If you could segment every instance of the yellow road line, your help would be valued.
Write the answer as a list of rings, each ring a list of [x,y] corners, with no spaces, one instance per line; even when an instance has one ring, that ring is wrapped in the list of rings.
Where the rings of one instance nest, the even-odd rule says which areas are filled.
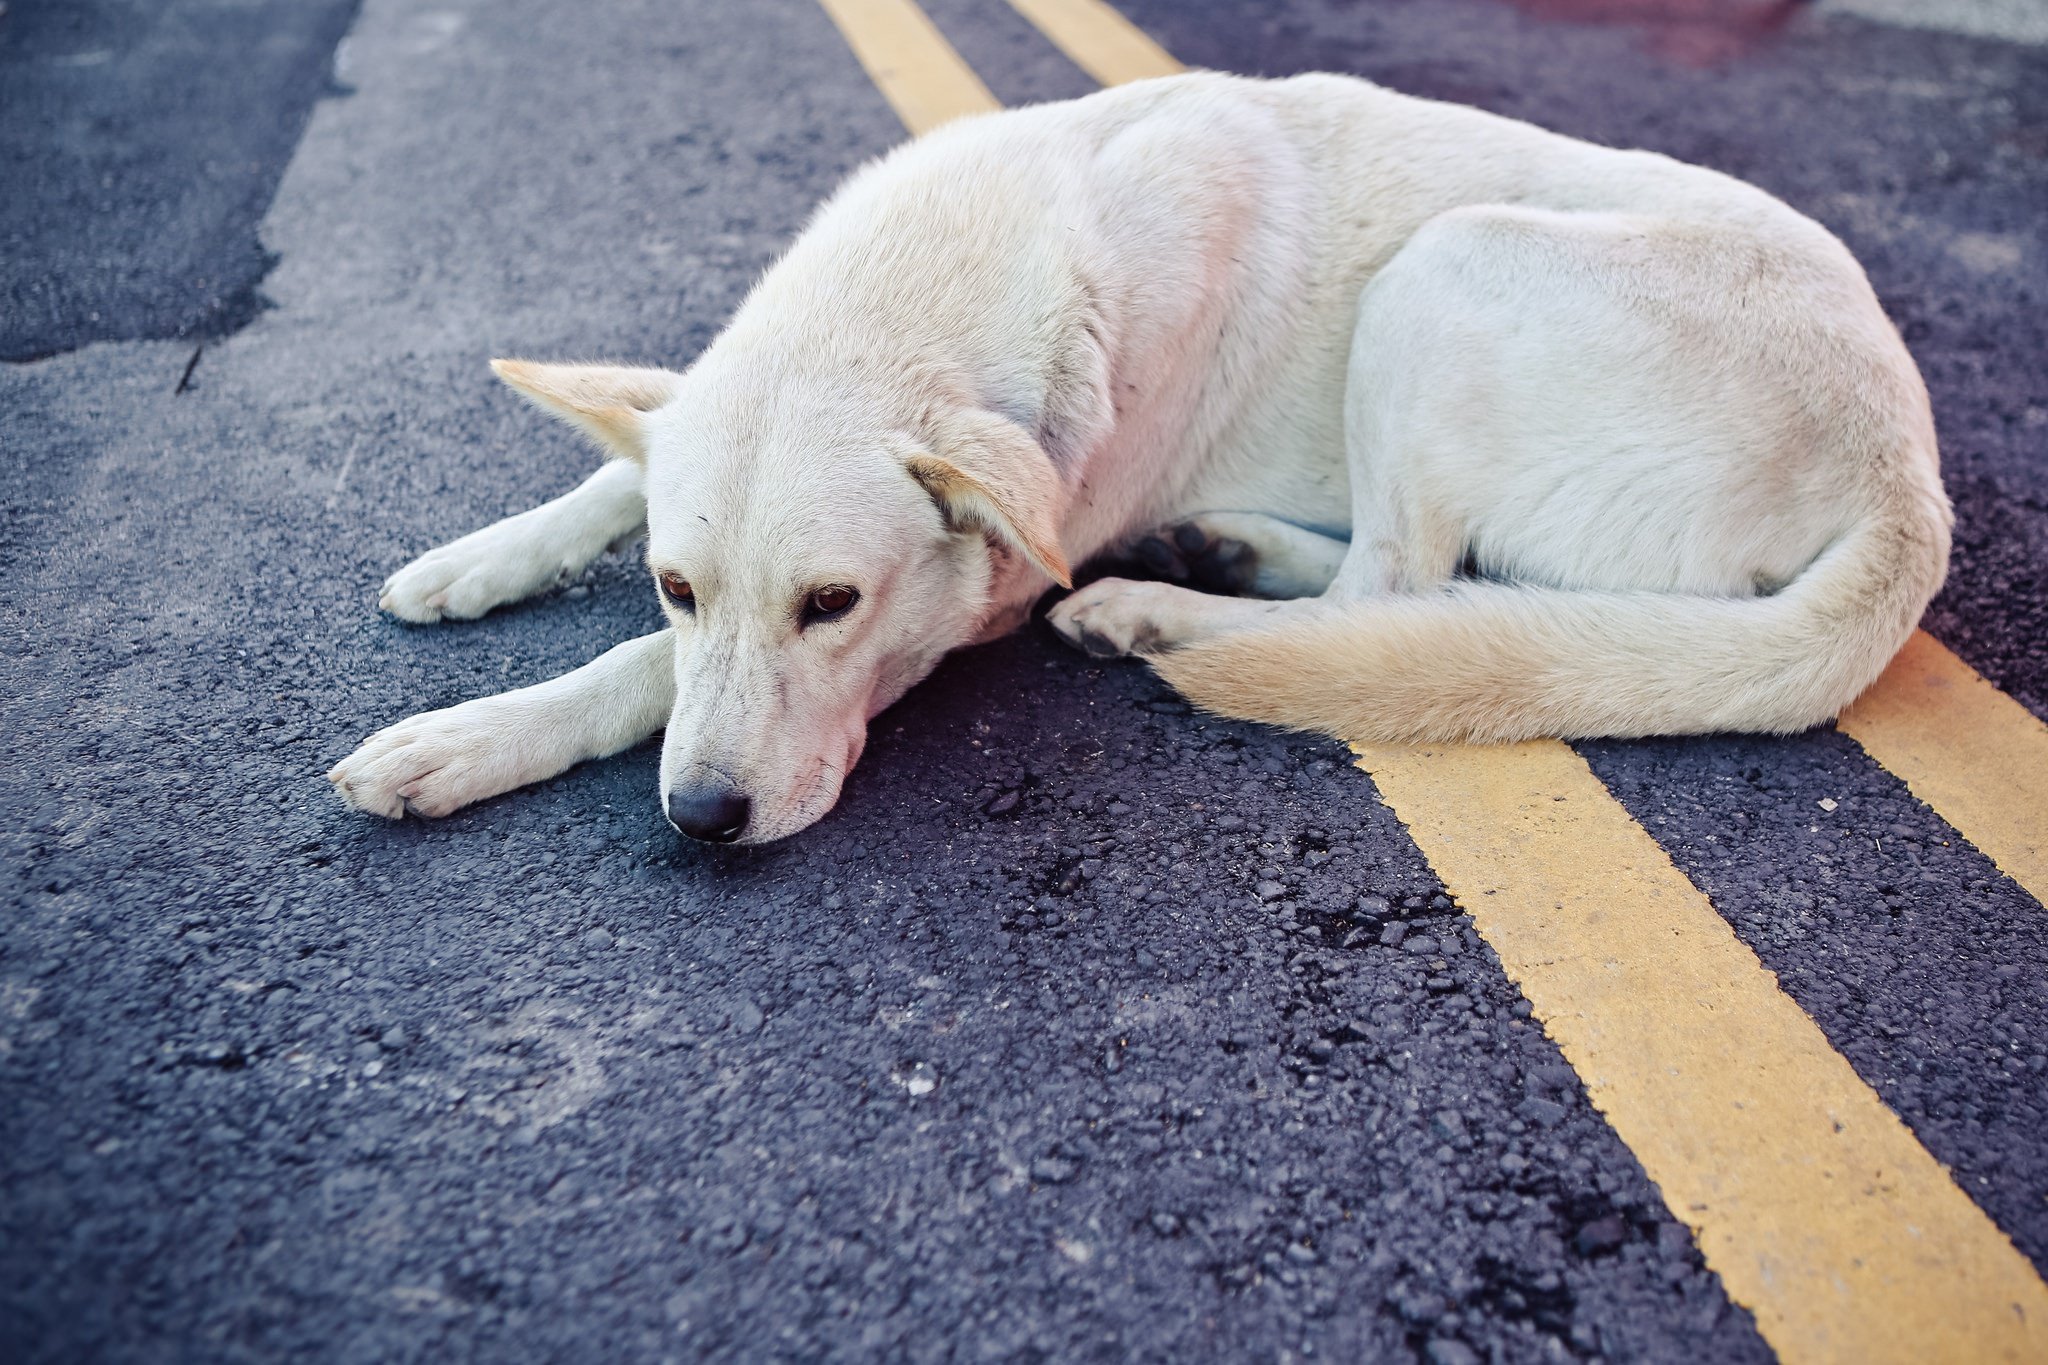
[[[1914,795],[1940,815],[2037,900],[2048,904],[2048,725],[2001,692],[1925,632],[1917,632],[1881,678],[1840,717],[1839,728],[1854,738],[1879,764],[1904,780]]]
[[[1645,1167],[1676,1217],[1696,1231],[1704,1257],[1781,1356],[1790,1362],[2048,1360],[2048,1286],[1791,1000],[1703,896],[1565,744],[1540,742],[1499,748],[1355,748],[1383,797],[1491,945],[1588,1088],[1590,1097]],[[1178,64],[1095,0],[1010,0],[1083,68],[1108,83],[1178,70]],[[864,18],[907,6],[822,0],[860,53]],[[957,95],[916,105],[932,121],[987,106]],[[862,60],[913,129],[919,126],[879,73],[898,68],[863,54]],[[921,44],[946,41],[923,20]],[[1867,700],[1874,712],[1893,691],[1881,689]]]
[[[1009,0],[1010,5],[1042,31],[1068,58],[1105,86],[1153,77],[1180,74],[1185,68],[1115,9],[1099,0]]]
[[[1567,745],[1546,741],[1498,748],[1353,746],[1383,796],[1491,945],[1586,1086],[1592,1101],[1639,1159],[1675,1216],[1695,1229],[1702,1253],[1733,1299],[1751,1309],[1765,1338],[1786,1362],[2048,1361],[2048,1286],[1787,995],[1697,889]]]
[[[819,0],[870,77],[914,136],[955,118],[995,110],[1002,106],[914,0]]]

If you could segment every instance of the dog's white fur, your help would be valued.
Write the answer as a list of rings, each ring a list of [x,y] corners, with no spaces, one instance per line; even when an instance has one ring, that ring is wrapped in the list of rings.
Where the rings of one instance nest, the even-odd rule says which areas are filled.
[[[716,784],[752,799],[742,842],[786,837],[824,814],[862,748],[866,723],[956,647],[1012,629],[1067,567],[1147,541],[1154,559],[1228,562],[1263,602],[1110,578],[1057,605],[1053,625],[1092,652],[1137,652],[1204,708],[1355,739],[1442,740],[1798,729],[1826,720],[1878,675],[1943,579],[1951,525],[1923,383],[1854,260],[1828,232],[1756,188],[1652,154],[1599,148],[1490,115],[1324,75],[1270,83],[1204,74],[1139,83],[1074,101],[960,121],[901,148],[848,180],[687,372],[499,362],[505,380],[621,457],[568,496],[432,552],[388,581],[381,604],[407,621],[474,616],[555,582],[646,522],[649,566],[690,580],[697,610],[559,680],[411,718],[372,737],[330,774],[348,802],[383,815],[444,813],[666,730],[661,791]],[[844,618],[803,624],[805,595],[827,584],[859,590]]]

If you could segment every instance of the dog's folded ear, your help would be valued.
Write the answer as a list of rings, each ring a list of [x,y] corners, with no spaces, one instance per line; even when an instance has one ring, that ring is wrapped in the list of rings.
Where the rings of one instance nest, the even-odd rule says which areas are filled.
[[[956,412],[931,422],[927,435],[931,448],[910,455],[906,468],[934,499],[949,528],[962,532],[990,534],[1021,553],[1061,587],[1072,587],[1071,573],[1058,539],[1066,494],[1054,466],[1039,444],[1012,422],[986,411]]]
[[[490,366],[502,381],[541,408],[568,421],[596,442],[606,455],[644,462],[646,449],[642,415],[663,405],[674,394],[679,375],[660,368],[575,364],[554,364],[494,358]]]

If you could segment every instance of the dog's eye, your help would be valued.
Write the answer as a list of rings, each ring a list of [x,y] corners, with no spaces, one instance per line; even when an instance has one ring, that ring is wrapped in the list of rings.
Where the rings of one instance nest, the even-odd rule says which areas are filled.
[[[694,590],[688,580],[675,573],[664,572],[658,575],[657,579],[660,590],[669,603],[681,610],[695,612]]]
[[[803,615],[805,624],[829,621],[844,616],[859,600],[859,593],[853,588],[841,585],[831,585],[814,591],[806,600]]]

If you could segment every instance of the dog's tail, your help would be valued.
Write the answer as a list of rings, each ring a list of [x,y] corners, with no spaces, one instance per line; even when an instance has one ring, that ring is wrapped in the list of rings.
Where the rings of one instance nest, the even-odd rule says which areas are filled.
[[[1225,635],[1153,657],[1158,672],[1192,702],[1211,712],[1360,741],[1409,742],[1478,741],[1743,731],[1794,732],[1831,718],[1875,679],[1908,637],[1945,574],[1949,535],[1945,503],[1913,498],[1845,533],[1783,589],[1765,597],[1731,598],[1648,592],[1577,591],[1485,582],[1460,583],[1440,593],[1394,596],[1309,613],[1282,626]]]

